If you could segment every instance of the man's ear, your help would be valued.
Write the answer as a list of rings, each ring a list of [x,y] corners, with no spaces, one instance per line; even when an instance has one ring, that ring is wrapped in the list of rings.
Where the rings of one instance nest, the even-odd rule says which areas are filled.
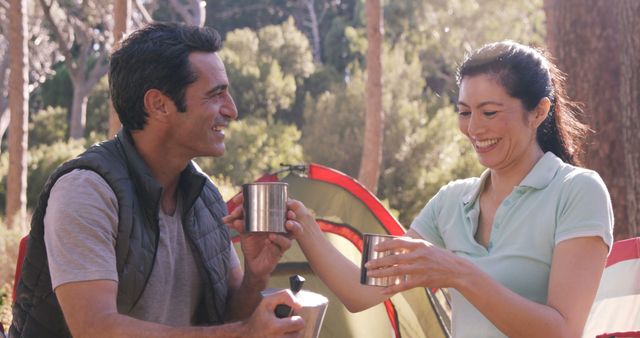
[[[547,117],[550,110],[551,105],[551,101],[546,97],[545,97],[540,100],[538,104],[534,109],[532,122],[533,122],[535,128],[539,127],[542,123]]]
[[[149,89],[144,96],[144,107],[149,119],[152,120],[167,121],[169,115],[171,111],[173,104],[172,100],[159,90],[155,89]]]

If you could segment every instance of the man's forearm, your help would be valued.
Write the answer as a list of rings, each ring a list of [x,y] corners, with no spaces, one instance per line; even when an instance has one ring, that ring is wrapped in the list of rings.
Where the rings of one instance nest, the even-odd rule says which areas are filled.
[[[173,327],[155,323],[143,321],[125,315],[117,314],[103,315],[101,319],[89,325],[85,325],[80,327],[76,327],[73,333],[74,337],[138,337],[142,338],[149,337],[190,337],[194,338],[203,337],[209,337],[232,338],[245,336],[246,327],[243,323],[237,322],[217,326],[199,327]]]
[[[248,274],[245,274],[238,289],[232,291],[228,304],[226,315],[227,322],[241,320],[248,318],[253,312],[262,299],[261,291],[265,289],[267,282],[267,278],[260,278],[252,277]]]

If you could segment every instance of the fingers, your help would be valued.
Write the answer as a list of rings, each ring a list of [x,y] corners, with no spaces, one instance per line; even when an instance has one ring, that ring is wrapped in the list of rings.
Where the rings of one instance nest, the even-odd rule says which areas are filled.
[[[300,211],[307,208],[299,201],[294,199],[289,198],[287,202],[287,208],[295,212]]]
[[[303,318],[299,316],[293,316],[284,318],[278,320],[279,331],[284,332],[283,337],[302,337],[302,335],[305,325]]]
[[[286,251],[290,248],[292,244],[292,240],[283,235],[275,234],[276,233],[271,233],[268,237],[272,244],[273,244],[278,247],[281,253],[285,252]]]
[[[241,192],[234,196],[231,201],[236,204],[242,204],[244,200],[242,192]]]
[[[380,268],[367,268],[367,276],[370,277],[377,277],[375,278],[383,277],[400,276],[409,274],[414,273],[415,268],[411,265],[399,265],[387,266]]]
[[[415,255],[410,252],[409,253],[395,254],[388,255],[383,257],[370,260],[364,265],[368,269],[379,269],[390,266],[408,264],[414,261]]]
[[[265,337],[300,337],[305,325],[303,319],[298,316],[294,316],[283,318],[277,318],[275,314],[275,307],[281,304],[286,305],[292,308],[294,313],[299,312],[302,308],[293,295],[290,290],[282,290],[266,296],[265,296],[259,305],[258,308],[252,317],[263,318],[258,321],[254,321],[254,327],[262,332]]]
[[[233,211],[223,218],[223,223],[227,224],[230,227],[239,232],[243,232],[244,226],[244,215],[243,208],[240,204],[240,206],[236,207]]]
[[[291,307],[295,313],[299,312],[302,308],[301,304],[295,298],[290,290],[286,289],[275,292],[264,297],[262,301],[263,305],[268,309],[273,311],[277,305],[282,304],[287,305]]]
[[[415,288],[420,286],[417,281],[413,280],[409,278],[397,284],[385,287],[382,289],[382,293],[386,295],[391,295],[411,289]]]
[[[398,249],[413,250],[422,245],[424,241],[419,240],[406,237],[399,237],[384,241],[378,244],[374,248],[374,250],[379,252],[383,251],[396,250]]]
[[[293,220],[289,220],[285,222],[285,227],[289,233],[290,232],[295,237],[297,238],[302,234],[304,233],[304,230],[302,226],[298,221]]]

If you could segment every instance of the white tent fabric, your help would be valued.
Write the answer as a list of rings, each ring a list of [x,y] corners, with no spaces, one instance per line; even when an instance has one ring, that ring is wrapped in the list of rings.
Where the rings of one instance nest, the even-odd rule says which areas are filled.
[[[583,333],[583,338],[592,338],[600,335],[627,332],[635,332],[633,336],[640,337],[640,237],[615,243],[608,261],[608,265],[603,274],[598,291]],[[614,335],[620,337],[625,335]],[[605,335],[608,337],[613,335]]]

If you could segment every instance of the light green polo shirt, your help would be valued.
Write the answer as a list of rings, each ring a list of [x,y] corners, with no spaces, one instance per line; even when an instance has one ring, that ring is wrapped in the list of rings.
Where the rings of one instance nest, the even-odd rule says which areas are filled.
[[[474,236],[478,225],[479,211],[479,195],[489,173],[488,169],[479,177],[455,181],[443,187],[425,206],[411,225],[412,229],[430,242],[469,260],[504,286],[524,297],[542,304],[546,304],[549,274],[554,248],[561,241],[582,236],[600,236],[610,249],[612,243],[613,215],[610,197],[603,181],[596,172],[564,163],[551,152],[547,152],[524,179],[505,199],[495,213],[488,249],[476,242]],[[456,290],[450,289],[452,296],[452,331],[454,337],[506,337]]]

